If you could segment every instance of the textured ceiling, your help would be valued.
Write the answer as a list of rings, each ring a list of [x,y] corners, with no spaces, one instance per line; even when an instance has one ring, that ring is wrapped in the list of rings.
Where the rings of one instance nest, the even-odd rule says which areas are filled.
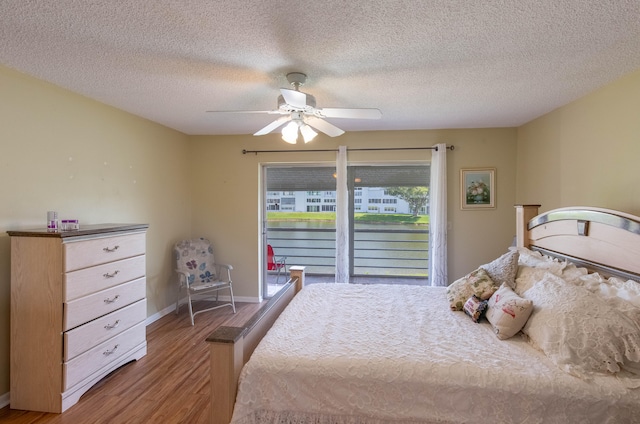
[[[274,110],[279,88],[288,86],[285,75],[294,70],[309,75],[303,90],[315,96],[319,107],[380,108],[382,120],[328,120],[346,131],[518,126],[586,94],[640,67],[640,0],[593,1],[589,0],[414,0],[249,0],[245,1],[185,0],[177,1],[145,0],[0,0],[0,63],[9,67],[188,134],[251,134],[273,120],[273,114],[206,114],[206,110]]]

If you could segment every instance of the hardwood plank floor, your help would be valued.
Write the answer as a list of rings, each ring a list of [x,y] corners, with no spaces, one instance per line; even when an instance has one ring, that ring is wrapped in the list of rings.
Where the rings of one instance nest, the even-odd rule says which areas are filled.
[[[147,355],[140,360],[125,365],[103,379],[82,396],[79,402],[61,414],[55,414],[16,410],[7,407],[0,409],[0,423],[23,424],[64,424],[109,423],[117,424],[158,423],[166,424],[179,423],[199,424],[209,422],[210,389],[209,384],[209,347],[205,340],[219,325],[242,326],[259,308],[260,304],[236,303],[237,313],[233,314],[230,306],[198,315],[195,319],[195,326],[191,326],[186,306],[181,307],[180,314],[170,313],[147,327]],[[204,301],[197,306],[203,307]]]

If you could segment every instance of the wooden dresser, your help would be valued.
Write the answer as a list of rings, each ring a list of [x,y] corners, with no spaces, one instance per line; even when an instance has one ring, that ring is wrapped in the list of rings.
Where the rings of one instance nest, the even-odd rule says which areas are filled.
[[[76,403],[82,395],[106,375],[127,362],[139,359],[146,354],[146,266],[145,257],[147,224],[107,224],[83,227],[79,230],[52,233],[41,230],[8,231],[11,241],[10,408],[17,409],[61,413]]]

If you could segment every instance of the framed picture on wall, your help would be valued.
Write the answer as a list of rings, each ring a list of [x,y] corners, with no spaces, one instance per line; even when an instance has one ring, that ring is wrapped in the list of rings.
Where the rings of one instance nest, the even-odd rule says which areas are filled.
[[[486,209],[495,208],[496,202],[496,185],[495,178],[496,168],[462,168],[460,171],[460,177],[461,185],[460,189],[461,209],[465,210]]]

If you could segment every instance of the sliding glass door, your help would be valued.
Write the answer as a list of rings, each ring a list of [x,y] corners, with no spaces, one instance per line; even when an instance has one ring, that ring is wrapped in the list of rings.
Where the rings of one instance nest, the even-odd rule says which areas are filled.
[[[350,274],[357,282],[376,277],[413,278],[426,281],[428,266],[428,201],[429,165],[353,165],[348,167],[349,215],[349,252]],[[264,190],[265,196],[263,230],[265,295],[274,290],[273,284],[286,282],[286,275],[273,264],[273,258],[267,255],[269,245],[275,258],[285,258],[286,265],[305,265],[307,276],[316,280],[334,282],[336,252],[335,233],[336,188],[335,167],[303,165],[299,166],[267,166],[264,170]]]
[[[349,181],[353,186],[352,192],[351,235],[351,275],[355,277],[363,276],[417,278],[426,280],[428,268],[428,231],[429,215],[428,202],[429,166],[390,165],[386,166],[349,166]]]

